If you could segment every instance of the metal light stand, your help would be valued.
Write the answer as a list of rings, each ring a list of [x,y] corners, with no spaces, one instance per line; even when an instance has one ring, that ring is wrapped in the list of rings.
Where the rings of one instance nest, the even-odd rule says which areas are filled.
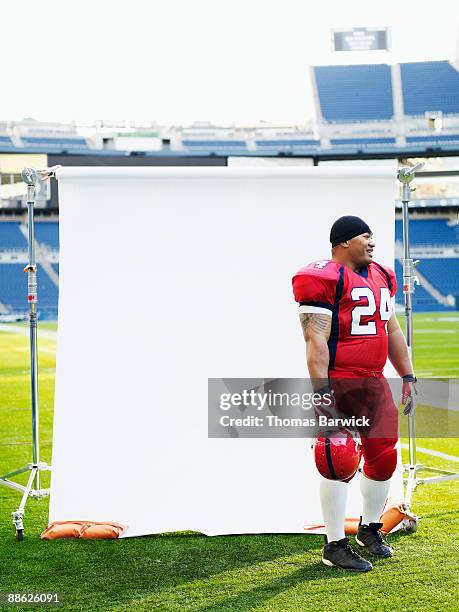
[[[413,260],[410,256],[409,231],[409,216],[408,205],[411,199],[411,189],[410,184],[414,177],[416,171],[425,165],[421,162],[412,167],[404,167],[399,170],[397,177],[402,185],[402,189],[403,237],[404,256],[403,263],[403,288],[405,309],[406,340],[411,360],[413,359],[413,343],[412,298],[415,290],[414,285],[415,278]],[[408,416],[409,450],[409,463],[403,466],[405,473],[407,473],[404,503],[408,510],[411,508],[412,495],[418,484],[439,482],[445,480],[450,480],[458,478],[459,474],[449,471],[417,464],[416,457],[416,419],[415,406]],[[417,475],[419,471],[436,472],[443,475],[421,479]]]
[[[28,265],[23,269],[28,275],[28,300],[30,312],[30,348],[32,415],[32,462],[25,466],[8,473],[0,477],[0,484],[23,493],[20,505],[16,511],[12,512],[14,526],[16,530],[16,538],[22,541],[24,529],[23,520],[26,503],[29,497],[40,499],[49,495],[49,489],[40,489],[40,471],[49,471],[52,467],[44,462],[40,462],[39,443],[38,372],[37,333],[38,318],[36,305],[38,300],[37,289],[37,268],[35,260],[34,223],[34,208],[36,192],[36,188],[40,181],[54,176],[55,168],[39,172],[31,168],[25,168],[22,173],[22,178],[27,186],[28,230]],[[30,471],[29,477],[26,486],[21,485],[9,479],[13,477]]]

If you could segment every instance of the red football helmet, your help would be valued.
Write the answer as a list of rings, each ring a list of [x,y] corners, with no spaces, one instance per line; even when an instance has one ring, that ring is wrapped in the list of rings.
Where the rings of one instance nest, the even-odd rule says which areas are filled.
[[[362,453],[362,448],[360,443],[356,442],[353,436],[349,430],[343,428],[338,431],[332,432],[319,433],[313,444],[314,454],[316,465],[319,473],[327,479],[345,481],[351,479],[358,469]]]

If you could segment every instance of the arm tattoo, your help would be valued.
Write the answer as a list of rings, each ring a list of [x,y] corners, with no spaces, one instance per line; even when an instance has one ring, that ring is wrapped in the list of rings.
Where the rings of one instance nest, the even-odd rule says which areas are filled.
[[[325,336],[328,340],[331,328],[331,317],[328,315],[304,313],[300,313],[300,320],[306,342],[309,339],[310,335],[316,333]]]

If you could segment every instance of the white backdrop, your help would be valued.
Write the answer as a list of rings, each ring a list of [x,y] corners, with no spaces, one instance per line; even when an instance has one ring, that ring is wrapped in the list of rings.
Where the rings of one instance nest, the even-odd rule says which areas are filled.
[[[207,439],[207,377],[302,377],[306,375],[305,348],[291,286],[292,275],[309,261],[329,257],[328,233],[331,223],[342,214],[362,215],[375,232],[377,261],[393,266],[395,174],[392,168],[200,168],[65,168],[58,170],[60,213],[60,278],[58,336],[50,521],[80,519],[116,521],[130,525],[126,536],[193,529],[208,534],[276,532],[303,532],[305,525],[322,522],[317,491],[318,481],[307,441],[299,439]],[[347,515],[360,515],[360,496],[354,479]],[[397,474],[392,493],[401,495],[401,474]]]

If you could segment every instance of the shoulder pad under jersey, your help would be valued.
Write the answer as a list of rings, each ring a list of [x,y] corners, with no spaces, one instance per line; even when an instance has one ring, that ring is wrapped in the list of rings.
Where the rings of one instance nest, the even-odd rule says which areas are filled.
[[[338,282],[342,276],[341,272],[342,264],[328,260],[320,260],[311,263],[299,270],[292,279],[294,298],[300,304],[301,312],[332,314]]]

